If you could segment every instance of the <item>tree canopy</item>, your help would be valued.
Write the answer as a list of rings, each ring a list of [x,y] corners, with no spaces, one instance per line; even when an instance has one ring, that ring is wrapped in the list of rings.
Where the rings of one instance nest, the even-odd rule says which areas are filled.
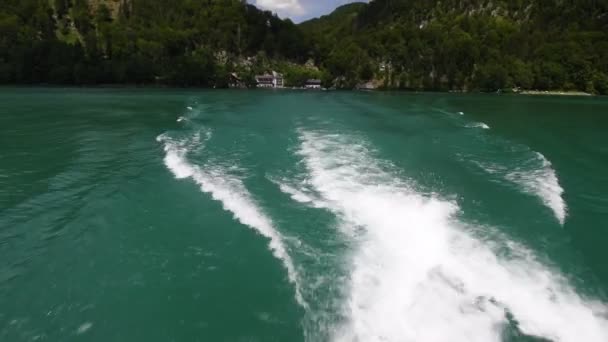
[[[372,0],[369,4],[355,3],[340,7],[332,14],[297,25],[240,0],[0,0],[0,84],[146,84],[159,83],[178,86],[227,86],[230,72],[241,72],[249,79],[256,72],[267,72],[272,68],[285,73],[287,84],[300,85],[306,77],[322,78],[325,85],[349,88],[370,80],[387,88],[425,90],[469,90],[492,91],[502,89],[577,90],[604,94],[608,93],[608,1],[599,0]]]
[[[355,72],[369,59],[377,68],[374,73],[384,81],[385,86],[391,88],[445,90],[474,90],[491,91],[517,88],[546,90],[551,89],[577,90],[606,94],[606,81],[608,73],[608,1],[574,0],[570,1],[552,0],[520,0],[514,1],[482,0],[373,0],[368,4],[349,5],[328,16],[301,24],[301,28],[311,37],[316,60],[336,77],[342,76],[354,82],[361,81],[361,76]],[[338,69],[335,56],[344,54],[338,61],[351,61],[351,65]]]
[[[127,83],[144,83],[161,82],[173,85],[211,86],[225,83],[228,71],[236,66],[241,56],[254,56],[261,52],[270,58],[280,60],[284,59],[299,63],[306,61],[310,50],[301,30],[295,24],[239,0],[154,0],[54,0],[0,0],[0,83],[47,83],[70,84]]]

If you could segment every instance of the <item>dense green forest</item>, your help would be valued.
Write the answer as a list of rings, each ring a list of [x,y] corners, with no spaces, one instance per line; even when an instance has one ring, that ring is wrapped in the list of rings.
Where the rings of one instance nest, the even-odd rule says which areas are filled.
[[[96,0],[0,0],[0,83],[106,84],[119,83],[141,84],[156,83],[184,86],[226,86],[229,72],[242,68],[256,72],[271,60],[288,60],[297,63],[305,62],[309,50],[301,30],[289,20],[282,20],[271,14],[239,0],[214,1],[210,0]],[[244,61],[243,56],[257,57]]]
[[[326,87],[352,88],[364,83],[383,88],[422,90],[489,91],[518,89],[561,90],[576,90],[602,94],[608,94],[608,0],[372,0],[369,4],[357,3],[340,7],[332,14],[297,25],[239,0],[0,0],[0,83],[19,84],[161,84],[181,86],[227,86],[230,73],[235,71],[251,85],[254,74],[274,70],[285,73],[288,85],[300,85],[307,77],[320,77]]]
[[[513,88],[578,90],[607,94],[608,87],[608,1],[580,0],[506,0],[376,0],[367,5],[360,4],[345,6],[329,16],[301,24],[302,28],[313,40],[316,60],[334,75],[342,75],[346,86],[352,86],[374,73],[384,86],[395,88],[447,90],[492,90]]]

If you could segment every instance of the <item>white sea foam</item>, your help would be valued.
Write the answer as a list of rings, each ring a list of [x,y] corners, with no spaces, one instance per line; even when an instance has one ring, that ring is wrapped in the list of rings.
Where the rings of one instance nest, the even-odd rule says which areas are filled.
[[[466,126],[470,128],[475,128],[490,129],[490,126],[482,122],[477,122],[479,123],[473,123]]]
[[[431,108],[434,110],[440,113],[448,115],[458,114],[459,115],[464,115],[464,112],[461,111],[457,112],[456,113],[445,110],[438,108]]]
[[[182,116],[178,118],[177,121],[177,122],[181,122],[187,120],[185,117]]]
[[[533,152],[526,148],[522,153],[526,154],[526,158],[514,162],[519,165],[514,169],[498,163],[476,161],[469,157],[469,161],[490,174],[498,176],[516,185],[524,192],[537,197],[552,211],[556,219],[563,225],[567,217],[567,205],[563,197],[564,190],[561,186],[556,172],[551,163],[545,156],[537,152]]]
[[[89,322],[86,322],[79,326],[76,332],[77,335],[80,335],[85,333],[90,330],[93,326],[93,323]]]
[[[289,280],[295,285],[296,299],[301,306],[306,307],[306,303],[301,294],[297,272],[292,260],[285,247],[282,236],[275,228],[272,221],[255,202],[241,180],[232,176],[220,167],[214,166],[208,166],[200,167],[189,162],[187,156],[188,152],[195,148],[200,148],[200,134],[195,135],[192,139],[177,141],[173,140],[167,135],[163,134],[156,139],[164,144],[165,156],[164,163],[177,179],[191,178],[199,185],[202,191],[211,195],[213,199],[221,202],[225,210],[231,212],[236,220],[253,229],[263,236],[269,239],[269,247],[275,257],[282,262],[287,271]],[[212,136],[209,131],[206,136],[207,140]]]
[[[192,109],[193,111],[193,107],[189,106],[187,106],[187,109],[191,111]]]
[[[510,172],[506,176],[507,179],[523,187],[526,192],[533,194],[542,199],[543,203],[553,211],[555,216],[559,222],[563,225],[567,215],[567,207],[563,197],[564,190],[560,185],[557,175],[550,161],[545,156],[538,152],[534,152],[534,160],[532,160],[534,166],[530,169],[520,169]]]
[[[301,147],[299,152],[307,167],[309,177],[308,182],[333,212],[342,219],[341,231],[354,242],[349,285],[345,290],[344,322],[335,327],[334,341],[481,341],[501,341],[504,327],[513,321],[523,333],[557,341],[608,341],[608,330],[605,304],[580,297],[559,273],[535,260],[531,251],[505,239],[492,243],[478,239],[453,216],[460,209],[454,203],[420,194],[374,158],[372,153],[356,139],[338,135],[300,131]],[[510,253],[495,253],[499,247]],[[309,198],[299,198],[305,203]]]
[[[297,186],[292,185],[290,181],[286,180],[277,180],[273,178],[268,179],[276,184],[282,192],[290,196],[292,200],[293,200],[299,203],[306,204],[311,207],[316,208],[327,208],[327,204],[309,189],[305,185],[301,184]]]

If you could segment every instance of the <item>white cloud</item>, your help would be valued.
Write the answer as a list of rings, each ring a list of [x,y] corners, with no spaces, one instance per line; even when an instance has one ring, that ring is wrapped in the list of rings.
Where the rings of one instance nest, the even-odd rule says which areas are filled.
[[[256,0],[256,5],[261,8],[275,12],[282,16],[290,17],[297,16],[305,14],[305,10],[301,5],[299,0]]]

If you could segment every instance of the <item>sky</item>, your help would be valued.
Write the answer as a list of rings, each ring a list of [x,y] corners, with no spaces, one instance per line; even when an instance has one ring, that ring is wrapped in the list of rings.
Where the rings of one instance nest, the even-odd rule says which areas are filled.
[[[298,23],[312,18],[331,13],[336,8],[342,5],[353,2],[365,2],[368,0],[250,0],[250,3],[254,3],[258,7],[265,10],[269,10],[278,14],[282,18],[291,18],[294,22]]]

